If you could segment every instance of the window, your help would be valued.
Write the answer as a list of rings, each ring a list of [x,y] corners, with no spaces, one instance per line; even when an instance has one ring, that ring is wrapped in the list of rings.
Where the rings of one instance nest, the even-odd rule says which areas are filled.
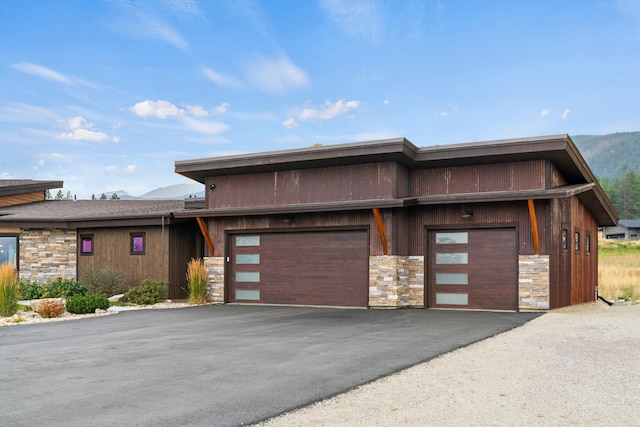
[[[589,232],[586,233],[585,250],[586,254],[589,255],[591,254],[591,236]]]
[[[0,235],[0,264],[8,263],[13,265],[17,270],[18,266],[17,262],[18,258],[18,235]]]
[[[145,233],[131,233],[130,246],[130,251],[131,255],[145,255]]]
[[[93,255],[93,235],[80,235],[80,254],[83,255]]]
[[[580,252],[580,233],[579,229],[575,229],[574,232],[574,252],[577,254],[581,253]]]
[[[562,249],[565,253],[568,249],[568,230],[565,228],[563,228],[562,231],[562,238],[561,236],[562,241],[561,242]]]

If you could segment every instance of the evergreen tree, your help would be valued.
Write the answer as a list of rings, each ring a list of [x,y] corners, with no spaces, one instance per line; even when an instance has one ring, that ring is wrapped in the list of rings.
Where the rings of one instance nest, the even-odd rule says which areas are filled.
[[[61,189],[59,189],[55,197],[55,200],[64,200],[64,195]]]
[[[113,193],[111,197],[111,200],[119,200],[119,195],[118,197],[117,193]]]
[[[100,200],[106,200],[107,198],[108,197],[104,194],[106,193],[102,193],[100,197]]]
[[[92,193],[91,200],[96,200],[96,198],[95,194]]]
[[[52,196],[50,191],[48,188],[45,192],[45,200],[52,200]]]
[[[69,191],[68,190],[66,197],[67,200],[73,200],[73,196],[71,192]]]

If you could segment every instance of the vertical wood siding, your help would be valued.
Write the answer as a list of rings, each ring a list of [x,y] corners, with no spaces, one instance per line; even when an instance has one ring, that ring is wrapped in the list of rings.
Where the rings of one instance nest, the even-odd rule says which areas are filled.
[[[545,188],[545,162],[540,160],[513,163],[477,165],[437,168],[412,171],[412,180],[411,184],[414,196],[419,196],[441,194],[469,193],[495,191],[508,191]]]
[[[572,238],[571,242],[574,243],[573,236],[573,232],[577,229],[580,233],[580,250],[577,254],[574,247],[572,251],[571,274],[572,279],[571,284],[571,304],[578,304],[586,302],[593,301],[595,297],[595,287],[598,282],[597,247],[597,225],[585,206],[581,203],[577,197],[571,198],[572,223],[573,225],[571,234]],[[591,249],[590,254],[586,254],[586,237],[588,232],[591,237]]]
[[[78,235],[85,234],[92,234],[94,255],[78,255],[78,274],[80,282],[84,277],[84,271],[88,266],[94,269],[113,268],[120,270],[126,277],[130,287],[139,286],[146,279],[158,281],[170,281],[168,264],[169,252],[169,227],[162,229],[158,226],[148,226],[146,227],[131,227],[91,228],[78,230]],[[132,232],[145,232],[145,255],[130,255],[130,236]]]
[[[284,171],[265,173],[211,177],[207,181],[207,189],[211,184],[215,184],[215,190],[208,190],[208,208],[218,208],[260,206],[337,201],[362,200],[393,197],[396,193],[395,164],[391,162]]]
[[[524,255],[535,254],[531,223],[529,216],[527,201],[518,202],[484,203],[461,205],[451,205],[421,206],[413,208],[409,216],[409,225],[408,230],[410,255],[424,255],[425,236],[424,232],[425,226],[432,227],[450,226],[454,228],[469,228],[500,224],[509,224],[516,225],[518,232],[518,254]],[[549,224],[549,205],[547,201],[537,200],[535,204],[535,208],[539,232],[540,254],[549,254],[548,230]],[[469,219],[461,218],[466,209],[473,211],[473,217]]]
[[[196,224],[191,223],[175,224],[169,227],[170,236],[169,245],[169,257],[168,261],[169,269],[169,283],[168,298],[173,299],[183,299],[188,297],[188,284],[186,278],[187,265],[191,258],[197,258],[196,250],[198,230]]]

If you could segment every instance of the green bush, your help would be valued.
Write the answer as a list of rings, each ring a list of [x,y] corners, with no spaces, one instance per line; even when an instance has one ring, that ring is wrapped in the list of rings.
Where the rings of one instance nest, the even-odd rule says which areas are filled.
[[[100,294],[108,297],[111,296],[125,293],[128,288],[128,283],[123,273],[119,270],[112,268],[106,268],[95,270],[91,268],[88,268],[83,271],[83,283],[91,293]]]
[[[36,282],[27,282],[29,283],[20,282],[19,287],[20,297],[25,300],[40,299],[43,297],[44,290],[44,286]]]
[[[12,264],[5,263],[0,265],[0,316],[7,317],[11,316],[18,311],[19,287],[19,283],[17,279],[17,275],[15,269]]]
[[[96,309],[100,309],[105,310],[109,308],[109,301],[106,296],[99,294],[88,294],[86,295],[75,295],[68,298],[66,302],[66,308],[69,313],[80,314],[94,313]]]
[[[41,298],[66,298],[75,295],[86,295],[88,291],[87,288],[82,285],[78,282],[72,279],[66,279],[58,278],[52,281],[51,281],[44,285],[44,290]]]
[[[21,282],[19,286],[21,298],[29,300],[47,298],[66,298],[77,294],[84,295],[88,292],[87,288],[78,282],[72,279],[64,279],[60,277],[42,285],[36,282],[25,283]]]
[[[129,289],[125,295],[125,300],[132,303],[140,305],[150,305],[164,301],[168,286],[168,282],[159,282],[148,280],[144,280],[141,286]]]
[[[54,300],[46,300],[41,302],[35,312],[39,314],[42,318],[54,318],[58,317],[63,314],[66,310],[64,305],[60,301]]]

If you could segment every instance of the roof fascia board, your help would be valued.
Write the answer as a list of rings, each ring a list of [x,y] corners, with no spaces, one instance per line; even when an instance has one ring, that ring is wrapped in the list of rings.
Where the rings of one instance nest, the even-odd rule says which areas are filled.
[[[4,187],[0,187],[0,196],[6,196],[18,194],[37,192],[41,191],[43,192],[50,189],[61,188],[63,187],[63,181],[32,181],[26,180],[22,183],[21,183]]]

